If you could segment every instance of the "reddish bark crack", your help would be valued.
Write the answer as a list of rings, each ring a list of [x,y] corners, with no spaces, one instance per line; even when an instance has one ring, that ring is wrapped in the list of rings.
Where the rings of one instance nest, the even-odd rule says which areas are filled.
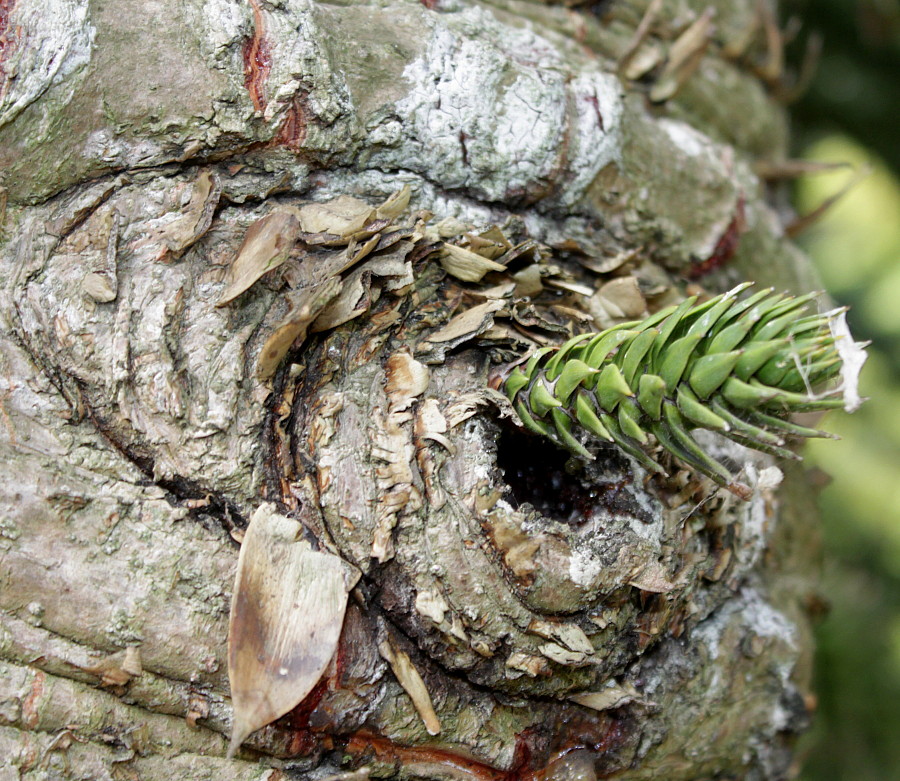
[[[0,99],[5,94],[7,83],[7,75],[4,65],[11,55],[16,46],[19,30],[9,31],[9,18],[16,5],[16,0],[0,0]]]
[[[243,44],[243,55],[245,79],[245,85],[255,109],[259,112],[263,112],[267,104],[265,93],[265,84],[269,74],[271,66],[270,46],[265,36],[265,27],[264,20],[258,0],[249,0],[253,10],[254,24],[253,34]]]
[[[38,709],[38,705],[44,691],[45,673],[40,670],[36,670],[30,691],[27,697],[22,701],[22,722],[26,728],[33,729],[37,727],[40,719],[40,715]]]
[[[306,137],[307,118],[305,104],[308,92],[300,90],[293,98],[281,126],[273,139],[272,146],[284,146],[295,152],[301,151]]]

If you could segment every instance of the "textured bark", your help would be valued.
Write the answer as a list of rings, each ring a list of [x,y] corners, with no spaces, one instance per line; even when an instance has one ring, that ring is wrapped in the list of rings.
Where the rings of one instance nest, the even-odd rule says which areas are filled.
[[[553,445],[518,434],[513,413],[488,387],[492,368],[535,344],[560,342],[577,329],[606,326],[621,315],[626,285],[651,311],[683,295],[686,284],[716,292],[745,278],[797,292],[815,286],[807,262],[790,241],[754,164],[784,159],[786,117],[769,90],[778,73],[756,0],[666,3],[644,43],[631,46],[648,4],[637,0],[576,7],[528,2],[345,2],[0,0],[0,166],[6,204],[0,275],[0,451],[0,750],[10,778],[278,778],[523,779],[782,778],[790,773],[792,738],[807,724],[810,641],[807,608],[814,600],[815,520],[799,469],[778,490],[769,458],[710,441],[752,484],[754,496],[745,504],[674,468],[671,480],[650,479],[620,451],[606,450],[573,477]],[[231,712],[225,664],[228,608],[241,528],[264,500],[303,522],[321,546],[360,569],[331,671],[295,711],[251,737],[238,759],[224,759]],[[406,184],[412,192],[403,249],[370,249],[381,264],[342,268],[342,248],[299,243],[247,291],[218,307],[248,228],[273,211],[351,195],[376,205]],[[531,306],[502,271],[473,283],[449,275],[433,251],[441,241],[497,225],[511,241],[540,241],[511,271],[533,264],[548,283]],[[404,653],[424,680],[441,730],[433,735],[395,674]],[[340,292],[360,317],[301,324]],[[263,372],[276,332],[298,338],[294,351]],[[412,393],[403,378],[414,362],[427,367],[427,386]],[[716,9],[709,41],[701,14]]]

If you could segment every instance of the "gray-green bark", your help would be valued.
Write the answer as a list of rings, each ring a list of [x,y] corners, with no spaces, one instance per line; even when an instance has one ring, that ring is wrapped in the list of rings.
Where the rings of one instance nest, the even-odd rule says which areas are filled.
[[[785,117],[756,72],[770,60],[755,0],[666,3],[642,48],[619,67],[648,3],[614,1],[601,12],[528,2],[262,2],[235,0],[176,2],[11,2],[0,94],[0,163],[7,202],[0,274],[0,451],[0,754],[21,778],[277,778],[282,771],[310,780],[362,767],[373,777],[412,779],[781,778],[790,772],[790,740],[806,724],[810,641],[806,609],[814,590],[815,524],[798,469],[776,493],[777,472],[766,457],[720,446],[755,489],[749,503],[711,494],[714,487],[676,470],[671,481],[651,481],[621,453],[607,450],[581,477],[591,507],[578,523],[514,507],[497,458],[514,420],[487,387],[492,363],[541,340],[561,341],[577,327],[605,327],[629,307],[654,309],[684,294],[686,277],[714,292],[746,278],[798,292],[814,287],[807,263],[789,240],[754,165],[785,156]],[[252,736],[239,759],[223,759],[231,715],[225,666],[228,605],[241,527],[263,501],[274,501],[364,573],[350,603],[335,666],[299,711]],[[273,210],[350,194],[376,205],[405,184],[411,188],[409,247],[499,225],[513,241],[532,237],[553,250],[515,261],[514,273],[533,263],[548,285],[531,310],[503,272],[469,284],[448,275],[434,254],[327,274],[342,249],[296,244],[288,262],[221,307],[229,267],[249,227]],[[260,377],[261,351],[292,311],[310,303],[309,289],[333,279],[358,287],[360,317],[312,336],[278,366],[274,378]],[[378,649],[385,637],[407,654],[424,678],[442,731],[432,736]],[[390,379],[410,356],[428,366],[428,387],[406,397]],[[454,315],[477,305],[485,316],[462,340],[430,340]],[[694,23],[696,69],[669,67],[689,44]],[[548,442],[534,442],[526,460],[552,463]],[[695,20],[713,6],[715,30]]]

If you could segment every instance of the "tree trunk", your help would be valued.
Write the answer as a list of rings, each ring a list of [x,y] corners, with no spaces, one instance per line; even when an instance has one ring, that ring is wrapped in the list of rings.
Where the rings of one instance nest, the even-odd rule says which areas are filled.
[[[6,205],[2,254],[0,624],[0,779],[77,778],[523,779],[782,778],[790,775],[792,740],[809,719],[809,606],[815,602],[815,518],[801,472],[793,469],[781,487],[771,458],[709,440],[754,489],[745,503],[671,463],[668,478],[651,477],[612,446],[586,466],[572,462],[549,441],[528,436],[490,382],[496,368],[542,346],[747,280],[798,292],[814,287],[807,262],[787,237],[760,169],[784,160],[786,135],[774,10],[753,0],[545,4],[518,0],[345,2],[0,0],[0,156]],[[294,711],[251,736],[236,759],[224,758],[232,714],[226,670],[228,610],[242,530],[263,502],[302,522],[313,543],[359,569],[335,655],[322,680]],[[424,680],[424,695],[410,683],[410,666]]]

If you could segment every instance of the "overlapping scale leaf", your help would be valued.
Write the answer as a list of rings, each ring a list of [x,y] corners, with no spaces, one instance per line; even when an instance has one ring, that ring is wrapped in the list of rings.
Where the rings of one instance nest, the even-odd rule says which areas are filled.
[[[619,325],[599,333],[579,335],[558,348],[542,348],[508,374],[503,387],[525,425],[582,457],[590,457],[590,439],[613,442],[651,471],[664,471],[652,455],[654,442],[690,467],[746,498],[748,490],[696,442],[690,431],[700,428],[713,430],[745,446],[783,457],[797,457],[784,447],[786,437],[819,437],[827,434],[789,421],[793,412],[828,409],[843,404],[836,391],[817,392],[840,372],[841,361],[828,324],[837,313],[808,313],[815,296],[792,297],[767,289],[739,297],[751,285],[745,284],[698,305],[693,297],[641,321]]]

